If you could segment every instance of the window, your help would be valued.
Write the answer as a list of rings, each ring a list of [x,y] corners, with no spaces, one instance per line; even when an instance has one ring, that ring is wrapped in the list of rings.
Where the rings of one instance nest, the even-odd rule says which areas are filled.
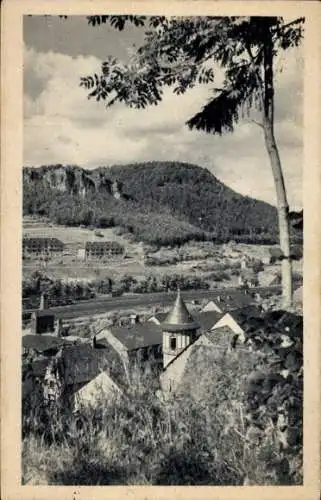
[[[177,339],[175,337],[171,337],[170,340],[170,349],[172,350],[176,350],[177,343]]]

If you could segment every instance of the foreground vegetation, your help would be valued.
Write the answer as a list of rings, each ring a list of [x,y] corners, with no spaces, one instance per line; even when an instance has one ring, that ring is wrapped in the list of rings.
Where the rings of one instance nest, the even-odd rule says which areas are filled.
[[[126,381],[124,394],[114,399],[101,394],[99,405],[94,408],[84,407],[74,414],[65,403],[47,409],[29,400],[23,403],[22,427],[23,441],[22,452],[23,484],[98,485],[122,484],[127,485],[183,485],[302,484],[302,371],[298,365],[288,366],[291,375],[286,379],[280,376],[280,366],[276,369],[274,352],[273,364],[271,346],[264,355],[263,345],[268,346],[268,341],[262,338],[261,347],[253,352],[240,350],[229,352],[207,348],[194,354],[191,371],[186,373],[184,382],[173,398],[164,399],[151,375],[134,371]],[[280,407],[291,417],[288,426],[292,433],[287,445],[280,444],[276,419]],[[260,385],[258,373],[264,373],[264,383]],[[202,363],[195,364],[200,355]],[[277,360],[282,365],[281,356]]]

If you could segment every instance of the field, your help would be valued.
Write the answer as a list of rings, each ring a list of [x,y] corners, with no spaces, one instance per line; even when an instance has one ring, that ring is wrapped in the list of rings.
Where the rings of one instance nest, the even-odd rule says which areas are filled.
[[[82,227],[68,227],[55,225],[43,219],[25,217],[23,223],[23,236],[28,237],[54,237],[64,242],[65,250],[61,257],[57,257],[45,263],[36,258],[23,262],[23,276],[28,279],[35,270],[41,269],[55,279],[75,279],[87,281],[109,277],[113,279],[121,278],[125,274],[140,278],[150,274],[157,277],[167,274],[193,275],[208,278],[213,271],[223,271],[240,265],[242,257],[246,256],[256,259],[263,259],[267,257],[268,251],[267,247],[256,245],[235,244],[215,245],[211,243],[188,243],[179,248],[163,247],[156,249],[145,247],[142,243],[133,241],[125,235],[120,233],[119,228],[100,229],[98,233],[93,229]],[[117,241],[125,247],[125,257],[111,259],[99,261],[85,261],[78,258],[77,253],[87,241]],[[233,274],[229,273],[228,279],[220,279],[220,286],[237,286],[237,273]],[[272,274],[278,271],[278,266],[272,266],[268,268]],[[151,266],[147,261],[148,259],[154,261]]]
[[[55,225],[44,220],[29,217],[25,217],[23,223],[23,237],[53,237],[59,239],[66,245],[62,257],[52,259],[50,262],[43,263],[36,259],[24,262],[23,269],[23,275],[26,279],[36,270],[42,269],[48,274],[56,279],[78,279],[84,281],[107,277],[113,277],[118,275],[127,273],[135,275],[143,274],[143,250],[141,244],[129,243],[127,239],[117,233],[117,229],[100,229],[99,234],[93,229],[81,227],[68,227]],[[126,251],[125,258],[119,258],[110,260],[103,262],[87,262],[77,258],[77,251],[83,247],[86,241],[116,241],[125,247]]]

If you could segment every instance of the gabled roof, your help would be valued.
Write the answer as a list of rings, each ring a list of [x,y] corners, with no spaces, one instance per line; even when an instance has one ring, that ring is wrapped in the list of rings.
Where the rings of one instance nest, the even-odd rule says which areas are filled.
[[[219,313],[215,311],[204,311],[206,312],[201,312],[197,314],[194,316],[196,321],[197,321],[200,326],[200,332],[205,332],[210,330],[219,320],[224,314],[223,313]]]
[[[89,241],[85,242],[85,249],[113,249],[118,250],[123,249],[123,246],[118,242],[113,240],[111,241]]]
[[[63,339],[49,335],[39,334],[27,334],[22,337],[22,347],[29,349],[34,349],[41,352],[51,349],[57,349],[64,344],[69,343],[65,338]]]
[[[213,311],[215,311],[220,312],[216,310],[219,309],[221,312],[221,310],[220,306],[217,304],[215,300],[211,300],[202,308],[202,312]]]
[[[147,322],[145,323],[139,323],[131,324],[127,326],[113,326],[109,328],[112,334],[129,350],[138,349],[138,348],[161,344],[162,342],[162,330],[160,326],[152,322]]]
[[[195,321],[193,317],[188,310],[182,298],[179,290],[177,294],[176,300],[173,307],[166,317],[163,324],[163,329],[170,331],[194,330],[199,328],[199,324]]]
[[[154,318],[160,323],[162,323],[165,319],[168,313],[164,312],[158,312],[153,315],[153,319]]]
[[[116,395],[122,393],[122,391],[109,375],[109,374],[105,372],[101,372],[95,377],[78,390],[75,394],[75,409],[79,409],[79,407],[83,404],[91,406],[96,406],[97,404],[101,404],[101,397]]]
[[[207,331],[204,335],[215,345],[221,347],[225,346],[229,346],[231,343],[231,337],[232,337],[236,336],[232,329],[227,326],[223,326],[216,329],[209,331]]]
[[[198,313],[193,315],[194,319],[198,324],[201,332],[207,331],[209,329],[223,316],[223,314],[212,310],[208,311],[202,311]],[[166,318],[168,313],[161,312],[153,315],[153,319],[154,318],[162,325]]]
[[[63,242],[58,239],[54,237],[24,237],[23,240],[23,245],[30,245],[28,244],[35,245],[57,245],[61,247],[64,245]]]
[[[224,292],[220,295],[220,300],[218,303],[219,307],[223,312],[227,312],[231,310],[249,306],[253,302],[253,298],[248,294],[243,293],[240,291],[234,291],[231,294]],[[216,300],[218,299],[213,299]]]
[[[96,377],[100,372],[107,371],[114,379],[117,384],[120,380],[124,382],[123,373],[123,365],[117,352],[110,346],[103,349],[94,349],[88,344],[83,344],[79,345],[72,345],[64,348],[60,359],[60,366],[66,385],[82,384],[88,382]]]

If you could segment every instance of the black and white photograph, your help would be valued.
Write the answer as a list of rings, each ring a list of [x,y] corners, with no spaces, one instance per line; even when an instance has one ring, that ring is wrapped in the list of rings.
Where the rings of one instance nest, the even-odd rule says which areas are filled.
[[[118,13],[88,11],[88,16],[69,12],[22,15],[23,66],[22,75],[23,101],[21,199],[20,300],[21,304],[20,365],[21,486],[304,486],[303,403],[305,316],[303,312],[304,222],[303,191],[306,16],[264,15],[180,15],[129,13],[120,9]]]
[[[302,485],[303,318],[302,313],[303,210],[302,205],[302,123],[304,18],[253,17],[71,16],[24,16],[24,110],[22,330],[22,478],[23,484],[76,485]]]

